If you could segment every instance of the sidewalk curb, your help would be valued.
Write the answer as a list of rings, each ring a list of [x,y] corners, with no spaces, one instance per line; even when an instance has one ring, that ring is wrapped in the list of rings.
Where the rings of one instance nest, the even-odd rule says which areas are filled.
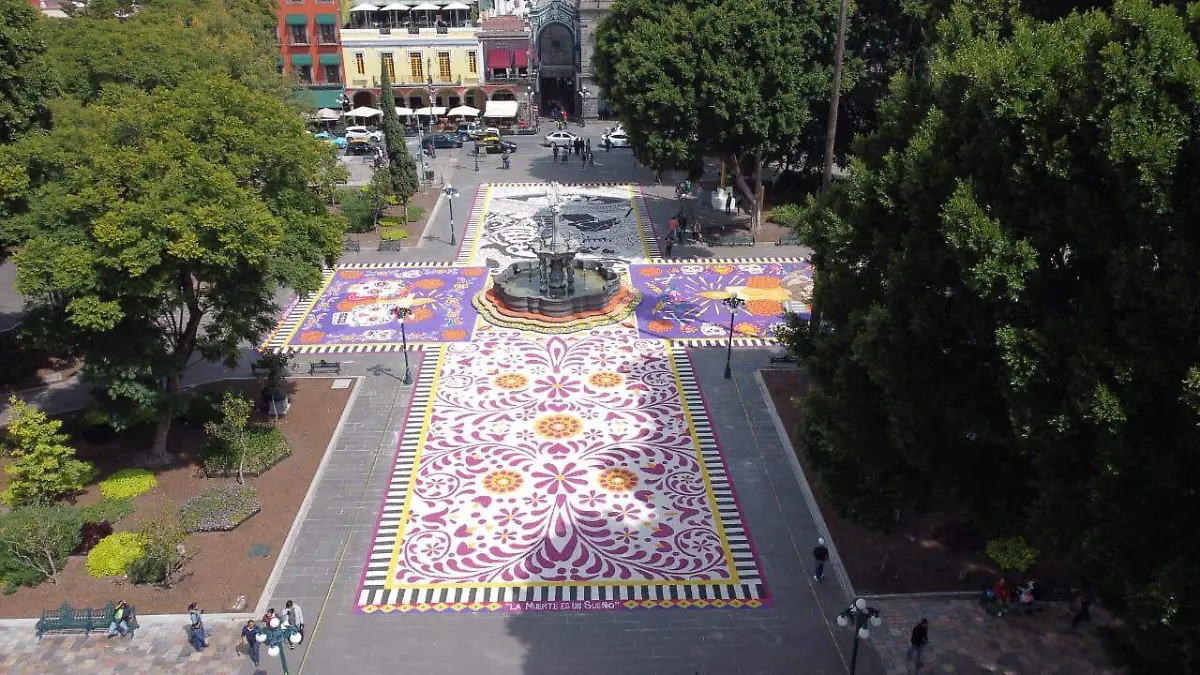
[[[843,564],[827,525],[816,501],[809,482],[788,435],[785,427],[776,410],[775,402],[770,393],[761,374],[761,370],[755,370],[754,377],[757,382],[769,415],[776,429],[782,446],[792,468],[806,503],[812,515],[815,524],[826,540],[831,556],[830,565],[834,570],[839,583],[848,599],[853,599],[857,597],[849,576]],[[805,569],[809,568],[806,561]]]
[[[138,614],[137,619],[140,626],[153,625],[158,625],[176,622],[190,623],[190,617],[186,614]],[[202,615],[205,622],[217,622],[234,621],[241,622],[255,617],[249,613],[228,613],[210,614],[206,613]],[[0,619],[0,630],[26,628],[33,630],[40,619],[34,618],[21,618],[19,619]]]
[[[439,195],[425,222],[425,226],[415,248],[420,249],[424,248],[428,240],[426,235],[430,227],[434,224],[436,219],[440,212],[443,203],[446,198],[444,192],[439,191]],[[449,247],[448,242],[445,246]]]
[[[362,389],[364,376],[353,376],[345,379],[354,379],[354,387],[328,443],[319,465],[310,482],[309,487],[289,529],[288,533],[280,549],[280,553],[262,591],[254,612],[257,617],[265,613],[280,578],[287,564],[301,528],[314,499],[318,487],[332,455],[336,448],[344,428]]]

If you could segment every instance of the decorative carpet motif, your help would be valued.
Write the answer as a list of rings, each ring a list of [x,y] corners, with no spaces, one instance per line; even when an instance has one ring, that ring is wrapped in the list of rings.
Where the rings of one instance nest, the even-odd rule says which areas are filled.
[[[302,353],[362,351],[383,351],[400,348],[402,343],[400,325],[393,312],[402,298],[411,299],[410,313],[405,320],[405,332],[410,348],[435,343],[468,341],[478,316],[471,299],[486,286],[486,269],[476,267],[381,265],[340,267],[327,273],[325,285],[312,299],[298,303],[276,333],[264,343],[264,348],[293,348]]]
[[[809,317],[813,283],[811,264],[800,260],[765,262],[729,260],[725,261],[688,261],[677,263],[657,261],[652,264],[631,265],[630,274],[633,285],[644,295],[636,312],[642,336],[706,343],[713,340],[723,341],[730,332],[730,310],[722,301],[734,294],[747,302],[734,319],[733,332],[736,337],[771,339],[775,327],[784,323],[783,314],[788,311]]]
[[[676,606],[759,607],[770,601],[685,352],[662,341],[639,339],[633,330],[611,327],[569,336],[533,337],[503,329],[481,329],[472,342],[444,346],[434,382],[419,380],[357,603],[363,612],[422,611],[564,611]]]
[[[560,187],[566,200],[562,207],[562,232],[580,243],[580,258],[601,260],[622,266],[634,261],[647,259],[655,249],[652,236],[643,232],[644,200],[631,184],[565,184]],[[480,187],[484,199],[476,197],[459,260],[501,270],[516,261],[536,260],[534,249],[540,227],[549,221],[550,213],[546,182],[523,184],[493,184]]]

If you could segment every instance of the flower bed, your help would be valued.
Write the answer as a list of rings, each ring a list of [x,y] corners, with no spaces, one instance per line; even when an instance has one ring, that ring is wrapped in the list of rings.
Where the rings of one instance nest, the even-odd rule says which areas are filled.
[[[180,512],[184,527],[190,532],[230,531],[234,529],[261,510],[257,490],[251,487],[233,484],[210,489],[192,498],[181,507]]]
[[[253,426],[246,429],[246,454],[243,475],[259,476],[290,455],[291,449],[280,430],[273,426]],[[203,447],[201,451],[204,474],[208,477],[236,477],[241,459],[241,449],[219,439],[210,439]]]

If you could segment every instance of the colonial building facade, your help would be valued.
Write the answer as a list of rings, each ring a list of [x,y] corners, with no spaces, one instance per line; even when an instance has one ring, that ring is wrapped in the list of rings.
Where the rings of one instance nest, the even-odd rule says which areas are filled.
[[[345,91],[339,28],[339,10],[336,0],[282,0],[277,7],[281,71],[291,75],[297,82],[308,87],[311,92],[310,101],[317,108],[341,108]]]

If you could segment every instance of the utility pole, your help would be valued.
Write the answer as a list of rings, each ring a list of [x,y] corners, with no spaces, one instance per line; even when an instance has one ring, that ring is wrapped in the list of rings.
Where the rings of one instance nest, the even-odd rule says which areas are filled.
[[[831,185],[835,143],[840,100],[840,90],[843,61],[848,5],[848,0],[841,0],[839,17],[837,41],[835,49],[830,108],[828,119],[826,149],[822,183],[822,192],[828,191]]]

